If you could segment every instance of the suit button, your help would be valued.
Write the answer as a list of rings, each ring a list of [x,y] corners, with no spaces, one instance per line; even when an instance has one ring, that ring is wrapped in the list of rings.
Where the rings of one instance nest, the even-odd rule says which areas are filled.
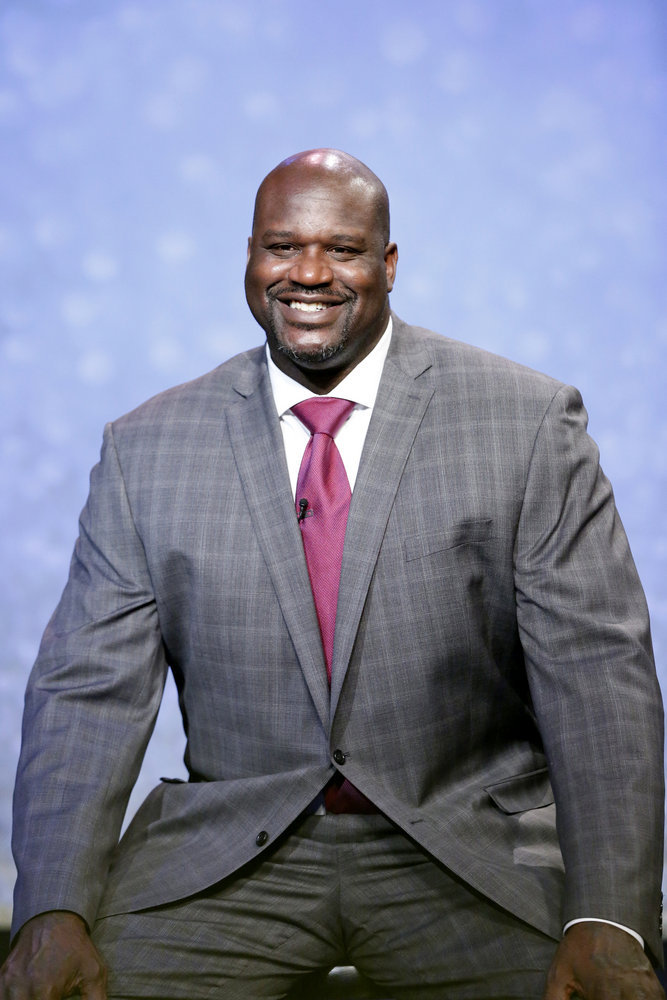
[[[269,834],[263,830],[258,833],[256,837],[256,845],[260,847],[265,845],[269,839]]]
[[[336,764],[341,765],[345,763],[346,757],[345,753],[341,749],[336,749],[333,754],[333,759]]]

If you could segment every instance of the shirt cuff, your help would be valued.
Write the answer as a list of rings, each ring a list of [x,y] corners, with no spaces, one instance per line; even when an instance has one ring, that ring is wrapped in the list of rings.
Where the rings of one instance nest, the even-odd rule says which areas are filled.
[[[587,918],[578,918],[570,921],[563,927],[563,933],[565,933],[569,928],[575,924],[585,922],[596,922],[608,924],[624,931],[636,939],[640,945],[644,948],[644,940],[638,933],[624,925],[605,919],[593,917]]]

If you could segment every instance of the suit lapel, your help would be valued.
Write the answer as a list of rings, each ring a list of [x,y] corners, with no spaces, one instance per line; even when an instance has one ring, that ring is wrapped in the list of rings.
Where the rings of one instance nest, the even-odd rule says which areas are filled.
[[[431,366],[430,354],[410,337],[409,328],[394,316],[394,331],[365,444],[350,508],[341,575],[330,696],[327,689],[325,665],[318,623],[290,486],[281,432],[264,359],[249,363],[247,370],[235,380],[238,404],[228,409],[227,420],[231,443],[253,525],[291,637],[319,717],[327,730],[335,710],[348,666],[371,579],[397,489],[415,437],[433,392],[429,378],[419,379]]]
[[[332,670],[331,713],[333,717],[350,659],[360,620],[392,505],[415,437],[434,390],[429,378],[418,379],[431,367],[432,361],[426,349],[416,347],[405,324],[394,317],[394,331],[366,439],[351,503],[346,535],[338,603]]]
[[[236,380],[235,389],[239,397],[237,405],[228,408],[227,419],[231,443],[253,525],[288,629],[318,713],[326,729],[329,723],[329,700],[324,659],[318,623],[290,486],[281,433],[266,367],[262,360]]]

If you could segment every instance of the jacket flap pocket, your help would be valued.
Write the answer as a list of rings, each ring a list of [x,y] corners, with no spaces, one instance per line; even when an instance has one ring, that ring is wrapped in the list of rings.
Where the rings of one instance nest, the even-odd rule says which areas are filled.
[[[553,804],[554,799],[547,768],[540,769],[516,775],[485,787],[485,791],[499,809],[507,814],[511,814],[544,807]]]
[[[433,553],[463,545],[486,540],[491,535],[492,519],[486,519],[462,521],[436,532],[425,534],[421,533],[408,536],[404,539],[404,547],[405,557],[407,561],[418,559]]]

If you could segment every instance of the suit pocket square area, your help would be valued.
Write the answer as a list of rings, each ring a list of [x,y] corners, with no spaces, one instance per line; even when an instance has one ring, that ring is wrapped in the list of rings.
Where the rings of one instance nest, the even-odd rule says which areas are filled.
[[[404,540],[404,552],[406,561],[413,561],[438,552],[468,544],[473,544],[485,541],[491,536],[493,521],[489,519],[467,520],[440,529],[436,532],[422,533],[407,536]]]
[[[541,768],[536,770],[515,775],[484,787],[484,790],[499,809],[509,815],[553,805],[554,799],[547,768]]]

